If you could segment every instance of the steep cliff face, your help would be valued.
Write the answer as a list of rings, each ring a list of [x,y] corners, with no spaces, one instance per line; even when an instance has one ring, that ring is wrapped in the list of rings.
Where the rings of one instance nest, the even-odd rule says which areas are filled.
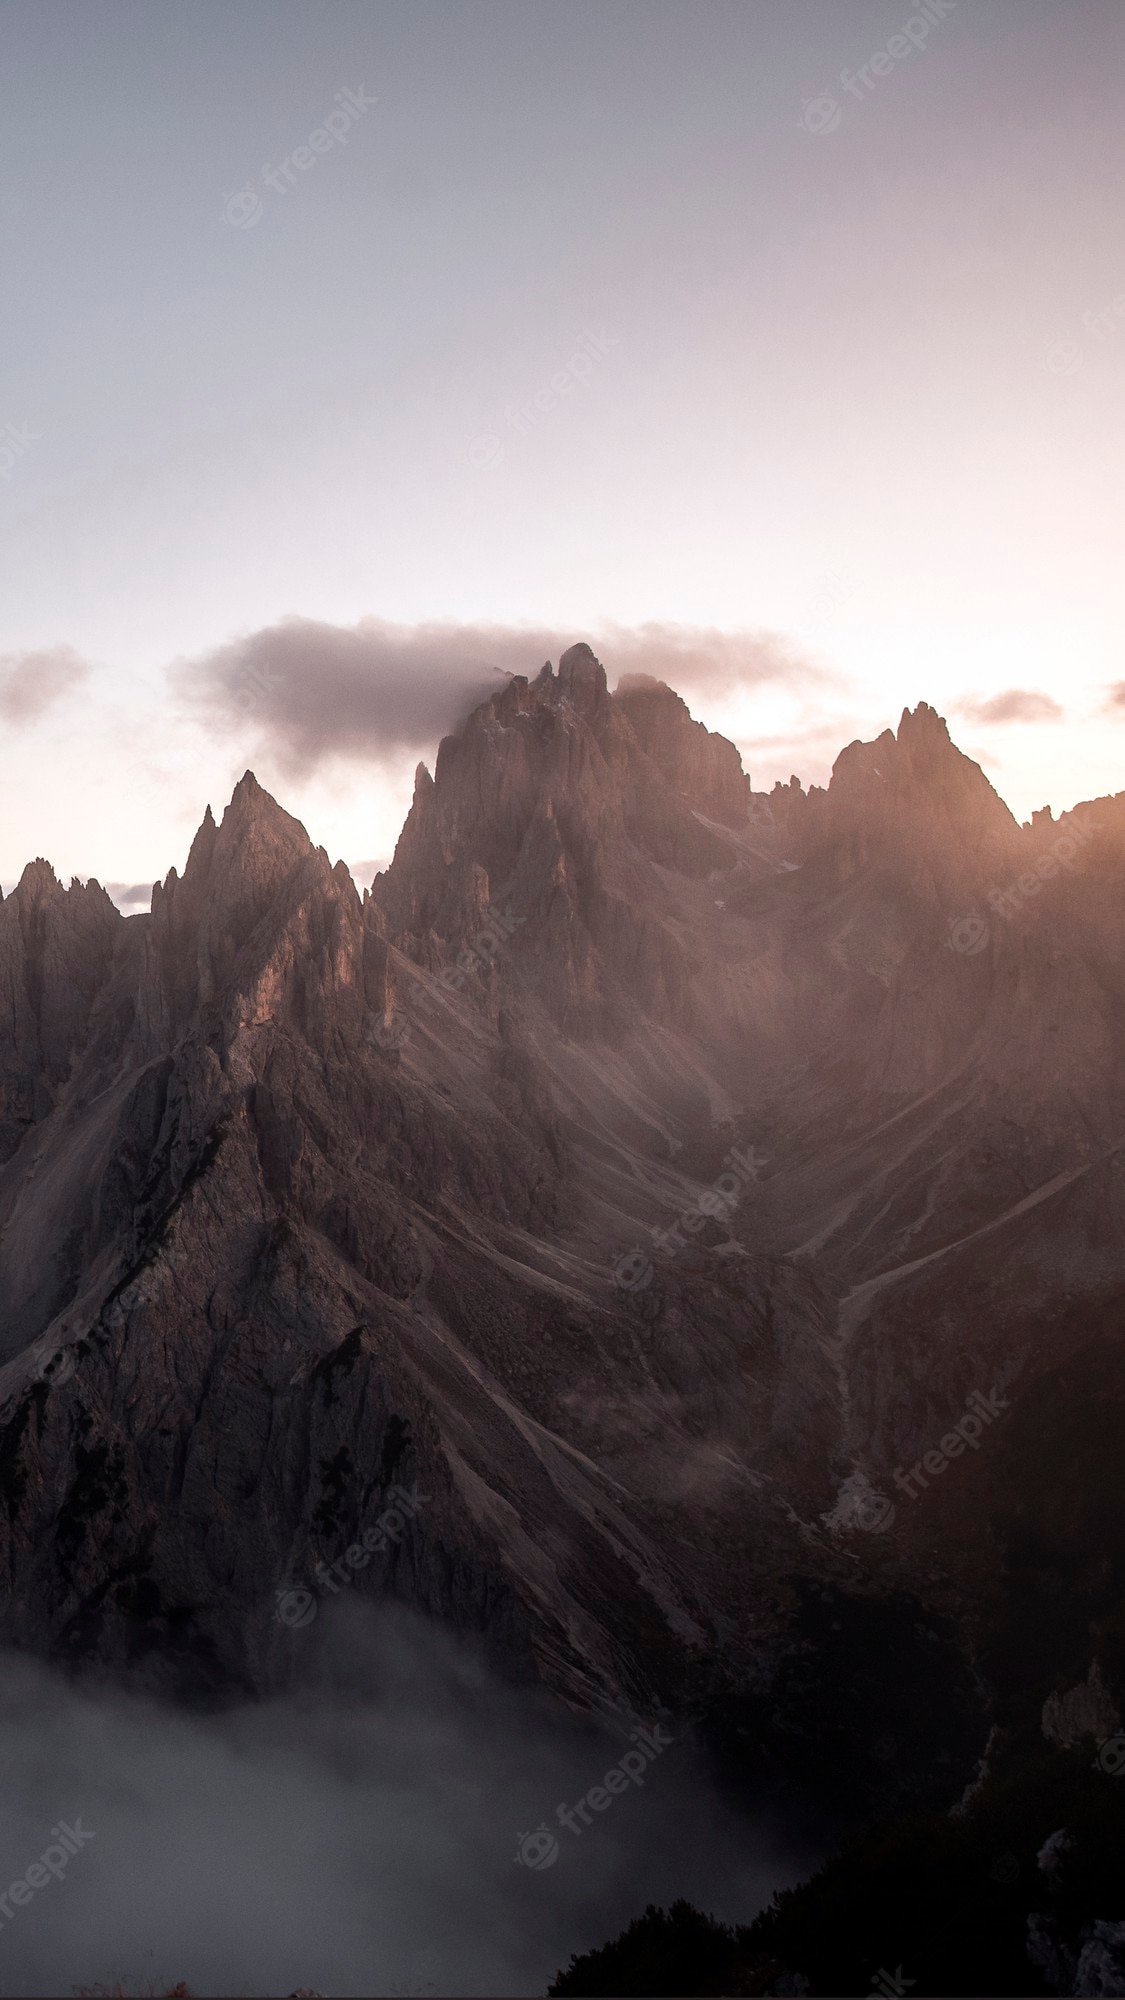
[[[665,684],[633,675],[617,686],[615,706],[627,719],[642,750],[661,772],[671,789],[697,811],[737,831],[745,829],[751,800],[749,783],[734,745],[692,718],[684,700]]]
[[[87,1031],[93,1000],[104,980],[123,920],[105,891],[94,881],[64,891],[47,862],[41,859],[28,865],[11,897],[0,903],[0,1163],[12,1155],[28,1128],[46,1114]]]
[[[556,677],[548,664],[532,684],[518,676],[473,715],[461,734],[441,743],[434,780],[420,767],[412,806],[391,867],[371,891],[392,935],[424,964],[437,964],[444,950],[464,950],[493,907],[519,914],[513,952],[532,977],[537,994],[564,1028],[618,1032],[642,1008],[678,1021],[688,1019],[692,961],[674,919],[684,891],[661,876],[668,869],[697,882],[730,867],[737,838],[707,824],[701,806],[714,807],[710,779],[691,792],[700,772],[687,752],[673,778],[648,755],[624,705],[609,696],[604,669],[586,646],[564,653]],[[726,773],[738,755],[727,745]]]
[[[9,1122],[0,1182],[0,1542],[8,1638],[193,1686],[268,1688],[297,1668],[301,1635],[285,1621],[327,1563],[355,1554],[354,1588],[393,1594],[490,1637],[505,1662],[584,1703],[655,1696],[680,1705],[758,1698],[790,1732],[813,1727],[808,1661],[823,1657],[840,1703],[847,1647],[881,1605],[899,1633],[877,1700],[888,1701],[931,1613],[967,1658],[986,1648],[1005,1700],[1028,1695],[995,1630],[996,1576],[1023,1620],[1029,1591],[1110,1477],[1108,1430],[1077,1461],[1057,1385],[1113,1405],[1125,1395],[1111,1305],[1121,1282],[1124,802],[1021,830],[930,709],[840,756],[827,791],[752,794],[733,748],[703,731],[669,689],[609,686],[588,647],[486,701],[424,771],[391,866],[365,897],[248,774],[143,916],[123,923],[96,885],[64,893],[39,863],[0,911],[9,1069],[34,1081],[32,1111]],[[1115,1533],[1108,1568],[1090,1574],[1026,1672],[1041,1698],[1096,1624],[1116,1674],[1111,1600],[1124,1556]],[[894,1476],[936,1445],[974,1393],[1019,1383],[1015,1413],[947,1479],[907,1496]],[[425,1497],[376,1550],[361,1542],[400,1488]],[[857,1713],[874,1700],[870,1648],[854,1646]]]

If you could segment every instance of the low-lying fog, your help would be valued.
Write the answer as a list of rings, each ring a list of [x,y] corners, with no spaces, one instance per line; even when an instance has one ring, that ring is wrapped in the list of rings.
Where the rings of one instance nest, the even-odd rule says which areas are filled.
[[[185,1982],[194,1994],[287,1995],[304,1986],[326,1994],[540,1994],[573,1953],[601,1944],[647,1905],[683,1896],[727,1919],[748,1920],[778,1886],[803,1874],[813,1860],[770,1822],[740,1818],[717,1789],[688,1735],[644,1751],[628,1740],[572,1724],[535,1695],[500,1685],[473,1650],[410,1614],[343,1603],[292,1642],[307,1649],[307,1680],[298,1694],[216,1715],[189,1713],[64,1677],[15,1655],[4,1656],[0,1678],[0,1993],[42,1995],[102,1984],[140,1993]],[[602,1810],[574,1808],[596,1786]],[[574,1830],[559,1822],[558,1806],[570,1807]],[[622,1777],[602,1783],[630,1754]]]

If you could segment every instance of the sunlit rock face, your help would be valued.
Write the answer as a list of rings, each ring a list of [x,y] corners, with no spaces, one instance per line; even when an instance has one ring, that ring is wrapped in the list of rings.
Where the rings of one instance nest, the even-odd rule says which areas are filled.
[[[949,1715],[976,1728],[967,1661],[999,1702],[1043,1703],[1085,1676],[1097,1625],[1108,1701],[1122,1692],[1111,1607],[1120,1550],[1117,1302],[1122,1281],[1125,808],[1117,798],[1021,829],[925,704],[873,743],[843,750],[827,790],[752,792],[737,753],[658,682],[610,687],[590,648],[580,645],[485,701],[424,768],[392,863],[365,897],[248,773],[217,825],[207,812],[183,870],[156,889],[151,915],[122,919],[95,883],[64,891],[39,861],[0,910],[0,1444],[5,1637],[26,1647],[193,1689],[269,1689],[300,1670],[299,1606],[332,1588],[397,1598],[489,1640],[503,1664],[585,1706],[649,1699],[699,1712],[742,1703],[757,1729],[812,1736],[830,1706],[857,1735],[940,1657]],[[996,1399],[972,1444],[942,1446],[977,1395]],[[1056,1578],[1050,1624],[1034,1612],[1043,1577]],[[363,1535],[394,1508],[404,1517],[371,1548]],[[1106,1551],[1102,1566],[1077,1560],[1083,1535]]]

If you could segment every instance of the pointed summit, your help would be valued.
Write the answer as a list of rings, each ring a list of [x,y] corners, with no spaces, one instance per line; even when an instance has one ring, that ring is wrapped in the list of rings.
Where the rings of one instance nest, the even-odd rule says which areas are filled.
[[[15,892],[26,904],[41,900],[44,896],[64,893],[51,864],[41,856],[25,865]]]
[[[569,701],[578,713],[591,719],[608,708],[609,696],[605,670],[587,643],[579,642],[565,651],[560,657],[557,684],[560,697]]]
[[[878,856],[891,871],[941,885],[944,896],[964,899],[979,867],[1000,874],[1014,866],[1019,833],[1015,820],[978,765],[953,745],[946,722],[931,705],[921,701],[914,710],[904,709],[897,733],[888,729],[872,742],[853,741],[835,760],[823,814],[818,817],[817,844],[841,880]]]
[[[259,783],[253,772],[248,770],[237,784],[220,825],[216,854],[229,852],[231,837],[242,843],[249,838],[279,846],[295,857],[311,850],[311,842],[303,824],[287,813]]]
[[[211,995],[226,980],[238,951],[296,868],[315,851],[303,825],[284,811],[249,770],[238,783],[218,827],[209,805],[192,843],[182,879],[172,869],[159,896],[153,898],[153,917],[161,933],[168,936],[177,966],[178,999],[185,1007]]]
[[[957,757],[962,755],[953,744],[946,720],[927,702],[919,702],[915,709],[904,708],[897,732],[897,744],[913,767],[933,766],[952,756]]]

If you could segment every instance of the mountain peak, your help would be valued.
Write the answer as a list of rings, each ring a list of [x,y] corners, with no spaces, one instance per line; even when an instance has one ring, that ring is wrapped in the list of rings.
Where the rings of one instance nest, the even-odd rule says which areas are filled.
[[[311,851],[311,842],[303,825],[281,807],[273,796],[260,785],[253,772],[248,770],[236,786],[219,828],[219,846],[226,847],[225,835],[233,834],[240,842],[249,834],[258,834],[273,842],[278,842],[295,855]]]
[[[52,865],[44,857],[37,857],[34,861],[27,863],[22,873],[15,893],[25,902],[37,901],[48,895],[64,893]]]
[[[248,769],[234,788],[224,821],[231,815],[252,820],[267,819],[278,819],[293,828],[299,824],[284,811],[270,793],[261,785],[252,771]]]
[[[952,755],[956,757],[963,755],[952,742],[946,720],[929,704],[923,701],[918,703],[914,710],[905,707],[899,723],[896,740],[899,748],[907,753],[912,762],[924,761],[935,762]]]
[[[824,814],[817,817],[817,844],[822,860],[840,880],[848,879],[862,866],[880,856],[881,865],[940,886],[943,895],[964,898],[979,866],[1002,872],[1012,857],[1018,830],[1011,814],[978,765],[953,744],[945,719],[926,701],[903,710],[897,733],[888,728],[872,742],[855,741],[842,750],[833,767]]]
[[[898,735],[900,740],[904,732],[920,731],[925,730],[931,732],[937,731],[948,737],[948,726],[946,721],[932,705],[924,701],[919,701],[914,710],[904,707],[900,721]]]
[[[579,642],[567,649],[560,657],[557,680],[558,696],[569,701],[577,712],[587,717],[592,717],[606,709],[609,701],[608,686],[605,670],[587,643]]]
[[[188,950],[180,999],[185,1006],[216,991],[228,973],[238,951],[296,867],[315,851],[304,827],[277,803],[249,770],[238,783],[218,827],[209,805],[193,840],[182,878],[173,869],[153,901],[153,919]]]

